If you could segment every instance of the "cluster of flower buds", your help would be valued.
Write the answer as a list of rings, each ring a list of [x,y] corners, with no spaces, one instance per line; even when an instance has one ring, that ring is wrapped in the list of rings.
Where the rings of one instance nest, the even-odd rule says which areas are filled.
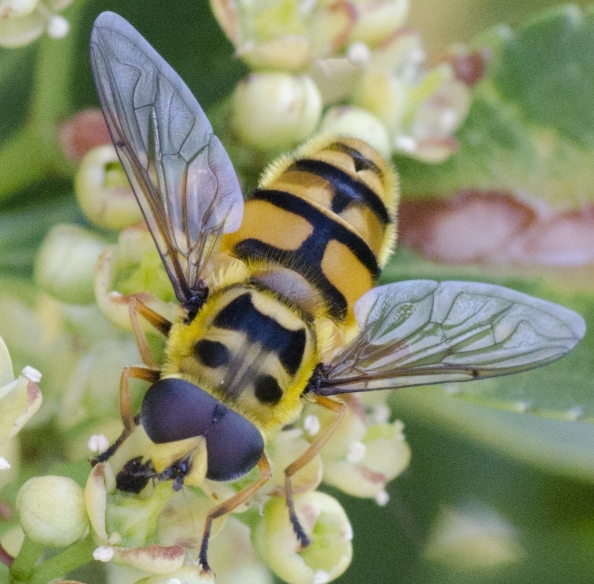
[[[386,158],[396,151],[429,162],[443,162],[458,146],[453,135],[466,116],[470,101],[468,86],[460,79],[451,63],[443,62],[428,68],[419,33],[405,25],[409,0],[346,0],[341,2],[280,0],[262,3],[233,0],[210,0],[213,11],[224,31],[236,48],[236,54],[253,70],[235,89],[233,108],[233,127],[240,138],[250,146],[265,151],[290,148],[319,130],[359,137],[371,142]]]
[[[0,46],[9,48],[27,45],[37,39],[45,32],[52,38],[61,38],[67,35],[69,30],[69,23],[65,18],[57,13],[71,4],[72,0],[0,0]]]

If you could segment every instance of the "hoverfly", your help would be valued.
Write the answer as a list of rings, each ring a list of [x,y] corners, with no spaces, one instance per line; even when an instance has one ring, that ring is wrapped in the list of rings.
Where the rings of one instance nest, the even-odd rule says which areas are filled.
[[[171,323],[135,298],[130,301],[130,318],[146,367],[128,367],[123,371],[120,395],[124,431],[119,440],[95,461],[107,461],[135,431],[145,432],[151,447],[150,454],[127,460],[117,477],[117,487],[138,494],[150,479],[174,481],[174,488],[200,485],[205,478],[221,481],[236,479],[257,466],[261,477],[207,514],[199,560],[207,570],[207,546],[213,520],[248,500],[272,476],[265,446],[272,435],[298,418],[306,398],[337,413],[334,421],[285,472],[285,493],[293,529],[303,547],[310,543],[294,510],[291,477],[314,457],[340,423],[346,405],[333,395],[454,381],[472,380],[522,371],[551,362],[572,350],[586,330],[582,317],[564,307],[494,285],[465,282],[409,281],[374,287],[395,241],[397,178],[392,166],[364,141],[347,137],[319,137],[270,166],[246,206],[231,161],[197,101],[177,74],[127,21],[107,11],[96,19],[90,45],[93,75],[109,131],[181,307],[179,319]],[[167,337],[165,364],[155,368],[137,316],[141,315]],[[128,381],[132,376],[151,382],[137,417],[131,411]]]

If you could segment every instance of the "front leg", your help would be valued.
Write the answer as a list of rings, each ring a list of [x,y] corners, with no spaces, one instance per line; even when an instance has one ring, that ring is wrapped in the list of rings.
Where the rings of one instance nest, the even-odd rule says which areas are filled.
[[[260,477],[253,483],[249,485],[224,502],[210,510],[206,519],[199,556],[199,560],[202,571],[207,573],[211,571],[207,559],[208,545],[214,519],[222,516],[232,511],[251,497],[269,480],[272,475],[272,471],[267,457],[264,453],[257,464],[260,472]]]
[[[161,372],[157,369],[152,369],[147,367],[135,366],[128,366],[123,368],[120,383],[120,413],[125,430],[126,435],[131,434],[136,425],[132,411],[132,405],[129,387],[129,378],[144,380],[152,384],[159,380]]]

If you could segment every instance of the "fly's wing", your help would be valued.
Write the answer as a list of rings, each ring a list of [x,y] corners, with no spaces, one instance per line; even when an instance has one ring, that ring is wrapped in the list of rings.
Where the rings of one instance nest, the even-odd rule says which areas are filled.
[[[585,323],[581,316],[564,307],[499,286],[479,283],[450,281],[439,283],[433,281],[422,280],[396,283],[376,288],[361,297],[354,307],[361,333],[324,368],[311,390],[323,395],[394,388],[446,382],[471,380],[519,372],[551,362],[571,351],[585,333]]]
[[[202,287],[201,276],[210,254],[215,249],[221,235],[239,229],[243,211],[243,198],[231,161],[198,103],[180,77],[127,21],[114,13],[104,12],[96,19],[90,41],[91,64],[98,94],[111,137],[180,302],[186,305]]]

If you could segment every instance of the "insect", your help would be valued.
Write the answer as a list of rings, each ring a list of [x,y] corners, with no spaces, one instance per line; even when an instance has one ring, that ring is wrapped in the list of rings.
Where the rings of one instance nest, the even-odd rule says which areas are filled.
[[[291,477],[315,456],[341,421],[345,406],[337,394],[484,378],[512,373],[549,363],[570,351],[586,331],[583,319],[569,309],[498,286],[468,282],[409,281],[374,287],[395,241],[397,179],[392,166],[364,141],[343,137],[319,137],[270,166],[246,206],[231,161],[194,96],[175,72],[127,21],[107,11],[96,19],[90,45],[94,79],[111,136],[181,307],[179,319],[170,322],[133,297],[130,301],[130,318],[145,366],[124,368],[120,393],[124,433],[96,462],[126,453],[116,480],[118,489],[139,493],[150,480],[172,480],[175,488],[200,485],[205,478],[221,481],[236,479],[258,466],[260,477],[207,514],[199,560],[206,571],[211,522],[249,499],[272,476],[265,448],[270,437],[298,417],[306,399],[336,412],[334,421],[285,472],[285,490],[290,519],[302,546],[310,543],[294,510]],[[139,322],[139,314],[167,337],[165,364],[156,368]],[[138,415],[133,416],[128,383],[131,377],[151,382]],[[125,449],[130,434],[146,434],[147,452],[132,456]]]

